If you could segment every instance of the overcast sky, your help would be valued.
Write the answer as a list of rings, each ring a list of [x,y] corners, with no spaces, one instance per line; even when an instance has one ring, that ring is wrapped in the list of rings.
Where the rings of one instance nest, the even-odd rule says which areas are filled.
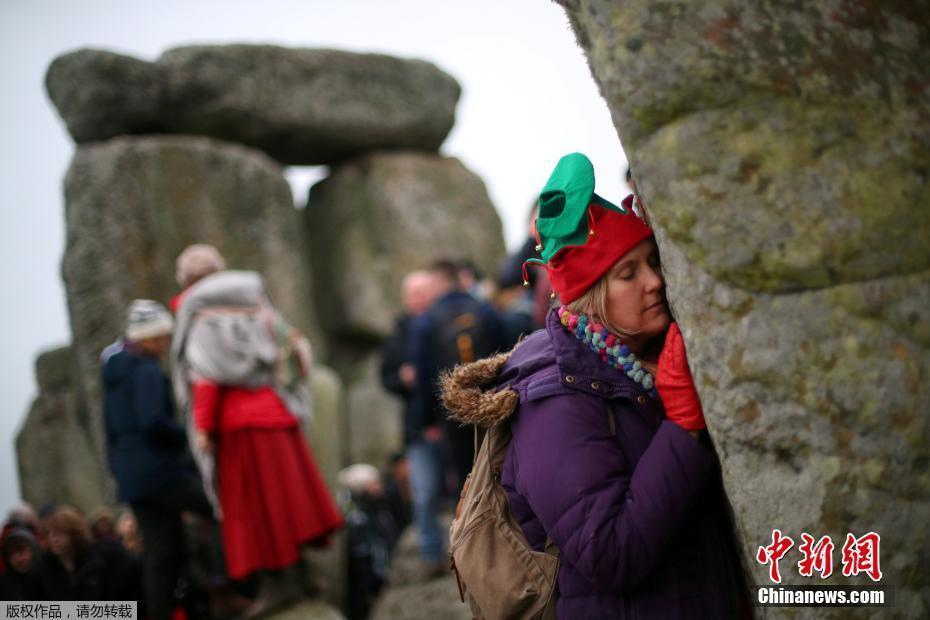
[[[104,48],[154,60],[164,49],[184,44],[248,42],[377,52],[429,60],[454,76],[463,87],[455,126],[441,153],[459,158],[482,177],[504,222],[509,247],[520,243],[527,206],[562,153],[584,151],[595,163],[598,193],[619,200],[626,191],[621,178],[626,162],[607,110],[560,7],[546,0],[376,1],[269,0],[252,2],[162,0],[158,2],[5,0],[0,5],[0,118],[4,127],[0,148],[0,205],[3,215],[0,243],[0,281],[7,283],[0,316],[4,337],[0,375],[0,510],[4,511],[19,498],[13,441],[36,391],[32,363],[37,352],[69,342],[69,327],[59,266],[64,247],[63,208],[60,184],[75,148],[43,89],[44,70],[56,55],[81,47]],[[311,175],[296,170],[287,175],[302,201]]]

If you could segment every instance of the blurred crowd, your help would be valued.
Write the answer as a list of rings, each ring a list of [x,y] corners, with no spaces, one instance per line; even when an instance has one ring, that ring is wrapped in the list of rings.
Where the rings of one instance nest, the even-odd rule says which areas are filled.
[[[129,509],[116,513],[105,507],[98,508],[86,515],[70,505],[49,504],[36,511],[30,504],[22,503],[10,511],[5,520],[0,538],[0,600],[54,601],[59,600],[101,600],[140,601],[140,609],[144,609],[144,593],[142,577],[142,559],[145,549],[135,515]],[[192,518],[185,521],[186,545],[191,551],[185,572],[176,585],[176,597],[180,609],[189,609],[191,615],[205,617],[210,609],[220,610],[234,604],[238,596],[244,604],[246,599],[236,594],[216,572],[216,564],[211,558],[214,544],[210,531]],[[242,588],[248,593],[247,583]]]
[[[331,533],[345,527],[347,534],[348,617],[364,618],[387,580],[391,557],[402,531],[412,522],[417,526],[425,579],[447,572],[440,516],[456,499],[473,462],[473,433],[448,422],[438,398],[437,380],[448,368],[509,349],[522,337],[540,326],[549,302],[544,270],[526,272],[524,262],[538,254],[530,213],[527,241],[501,265],[499,273],[487,278],[469,261],[439,260],[405,276],[402,291],[404,311],[385,346],[381,374],[384,387],[404,400],[404,447],[380,468],[362,462],[340,471],[338,501],[332,499],[300,430],[309,418],[309,403],[303,391],[310,373],[309,343],[274,309],[257,273],[227,270],[225,260],[213,246],[197,244],[186,249],[176,260],[180,293],[165,306],[154,300],[137,299],[128,306],[125,330],[101,356],[108,463],[117,485],[118,513],[102,507],[85,516],[72,506],[51,504],[37,512],[25,503],[9,513],[0,540],[0,600],[137,600],[146,618],[252,618],[267,614],[313,589],[300,553],[304,547],[329,545]],[[163,369],[170,358],[171,377]]]
[[[227,270],[225,260],[213,246],[195,243],[177,257],[176,276],[181,291],[169,302],[171,311],[156,300],[136,299],[128,305],[123,332],[100,355],[107,463],[116,485],[116,500],[123,508],[116,518],[103,507],[86,516],[69,506],[47,505],[38,514],[26,505],[11,512],[3,532],[0,598],[7,600],[139,600],[141,617],[154,620],[198,618],[261,617],[299,599],[314,587],[302,551],[309,547],[326,547],[345,521],[319,470],[303,433],[312,409],[307,391],[311,362],[310,344],[274,307],[257,272]]]

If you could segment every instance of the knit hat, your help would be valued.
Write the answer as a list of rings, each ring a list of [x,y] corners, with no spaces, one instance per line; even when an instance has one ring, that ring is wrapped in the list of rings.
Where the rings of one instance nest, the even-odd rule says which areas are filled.
[[[160,304],[153,300],[139,300],[131,301],[128,310],[128,318],[125,333],[126,338],[131,341],[136,341],[159,336],[170,335],[173,330],[173,320],[169,312]]]
[[[208,274],[224,270],[226,266],[225,260],[214,246],[206,244],[194,244],[187,247],[178,257],[176,261],[176,279],[180,286],[185,287]]]
[[[0,534],[0,556],[3,562],[7,563],[8,570],[11,568],[9,564],[14,544],[25,545],[31,548],[33,552],[33,567],[38,561],[38,556],[40,552],[40,548],[36,538],[35,532],[28,528],[24,527],[7,525],[3,529],[2,534]]]
[[[577,299],[604,275],[620,258],[653,233],[650,227],[636,215],[633,208],[634,196],[629,194],[619,207],[594,193],[594,172],[592,162],[582,153],[572,153],[561,158],[540,195],[537,233],[542,259],[531,259],[526,262],[546,265],[552,288],[558,295],[562,304],[568,304]]]

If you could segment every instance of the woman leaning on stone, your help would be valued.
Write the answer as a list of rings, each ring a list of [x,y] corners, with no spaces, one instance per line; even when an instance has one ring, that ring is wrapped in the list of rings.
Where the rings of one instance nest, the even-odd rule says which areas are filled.
[[[562,158],[541,195],[537,228],[544,265],[561,305],[548,313],[545,329],[534,332],[510,354],[482,362],[497,376],[490,393],[508,388],[518,395],[516,410],[498,410],[489,416],[484,408],[451,412],[462,421],[483,424],[510,423],[512,437],[501,478],[513,512],[530,544],[539,552],[550,537],[560,551],[557,613],[559,618],[730,618],[748,614],[717,458],[706,434],[702,408],[689,371],[682,337],[669,312],[653,230],[633,212],[633,195],[617,207],[594,193],[594,170],[586,156],[576,153]],[[468,371],[455,374],[444,402],[456,402],[455,389],[475,389],[467,383]]]

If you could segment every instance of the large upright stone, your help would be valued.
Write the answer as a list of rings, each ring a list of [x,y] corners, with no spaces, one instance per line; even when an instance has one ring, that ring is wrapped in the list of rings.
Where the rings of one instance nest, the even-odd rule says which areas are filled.
[[[98,477],[98,464],[94,454],[88,430],[81,420],[79,404],[75,396],[73,376],[73,354],[69,346],[39,354],[36,361],[35,372],[39,391],[15,440],[21,493],[24,499],[38,508],[50,502],[68,503],[86,512],[100,506],[104,499],[103,488]]]
[[[407,272],[427,267],[436,258],[468,258],[487,273],[494,273],[505,251],[501,223],[481,179],[455,159],[420,153],[373,153],[334,168],[330,176],[312,187],[304,216],[310,242],[314,277],[330,297],[317,299],[320,318],[327,330],[335,336],[380,338],[390,333],[394,318],[401,310],[400,284]]]
[[[62,264],[79,378],[79,395],[88,412],[88,420],[98,456],[102,457],[102,420],[100,412],[99,359],[100,350],[123,332],[125,307],[133,298],[148,298],[166,302],[179,291],[174,277],[176,257],[186,245],[200,241],[213,244],[224,254],[230,267],[261,271],[275,303],[294,324],[306,332],[321,352],[325,350],[314,319],[304,244],[290,190],[277,164],[254,150],[205,138],[183,137],[122,138],[79,148],[65,179],[67,242]]]
[[[312,368],[311,387],[313,402],[312,422],[303,426],[304,436],[310,446],[315,460],[334,499],[338,500],[338,472],[348,464],[346,457],[347,430],[348,426],[345,422],[345,390],[337,374],[332,369],[316,363]],[[316,591],[320,597],[337,608],[343,608],[347,589],[346,579],[347,571],[346,536],[344,531],[334,535],[330,545],[324,548],[304,548],[301,555],[311,568],[304,575],[308,582],[304,584],[306,589]]]
[[[930,58],[930,11],[927,3],[877,3],[720,0],[701,3],[587,0],[563,1],[610,109],[658,234],[672,305],[683,328],[691,365],[718,450],[754,582],[767,583],[766,569],[753,560],[757,546],[769,543],[775,527],[799,541],[801,532],[832,536],[839,552],[848,534],[880,533],[883,582],[895,585],[895,611],[911,618],[930,613],[930,541],[922,524],[930,523],[930,477],[926,447],[930,442],[930,254],[930,85],[925,74]],[[783,571],[789,581],[798,581],[795,550]],[[830,582],[845,581],[838,570]]]
[[[167,51],[155,64],[101,50],[83,49],[60,56],[50,65],[46,78],[47,90],[75,140],[80,143],[111,138],[119,135],[155,132],[203,135],[256,147],[287,164],[330,164],[373,149],[419,149],[436,152],[453,126],[460,87],[453,78],[429,62],[322,49],[291,49],[265,45],[185,46]]]
[[[310,243],[314,280],[325,294],[316,297],[318,315],[330,341],[330,362],[344,380],[348,394],[350,457],[382,466],[390,454],[402,448],[400,403],[380,387],[378,370],[380,341],[392,330],[394,319],[401,311],[400,285],[405,273],[427,267],[432,260],[444,257],[472,259],[485,273],[493,273],[504,253],[501,222],[488,197],[483,181],[455,159],[420,153],[372,153],[332,169],[332,175],[312,188],[304,217]]]
[[[348,450],[351,463],[368,463],[380,468],[385,468],[389,456],[403,449],[403,404],[397,397],[383,389],[381,385],[380,365],[382,360],[380,351],[374,350],[365,358],[352,365],[350,374],[345,378],[348,384],[347,399],[348,424],[352,431],[349,435]]]

